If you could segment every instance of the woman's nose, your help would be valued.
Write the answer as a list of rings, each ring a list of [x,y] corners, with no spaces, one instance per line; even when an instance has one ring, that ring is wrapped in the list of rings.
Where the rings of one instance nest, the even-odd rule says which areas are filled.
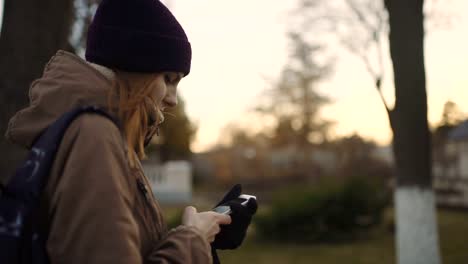
[[[178,103],[177,94],[175,91],[168,91],[164,99],[164,103],[166,107],[173,107],[177,106]]]

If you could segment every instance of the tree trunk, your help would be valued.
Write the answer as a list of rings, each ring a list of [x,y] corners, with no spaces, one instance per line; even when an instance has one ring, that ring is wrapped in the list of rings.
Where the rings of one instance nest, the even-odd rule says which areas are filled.
[[[390,120],[394,137],[393,146],[396,164],[397,187],[395,195],[397,234],[397,256],[399,264],[440,263],[439,250],[431,171],[431,145],[427,117],[427,103],[425,83],[424,51],[423,46],[424,33],[423,22],[423,0],[385,0],[385,4],[389,14],[390,32],[389,36],[391,57],[393,63],[395,92],[395,107],[390,116]]]
[[[71,23],[73,19],[73,0],[62,0],[58,1],[52,0],[31,1],[25,0],[4,0],[4,17],[0,40],[0,132],[3,137],[6,130],[8,121],[15,112],[27,104],[29,85],[34,79],[40,77],[44,65],[58,49],[65,49],[69,50],[68,39]],[[1,138],[0,143],[1,156],[0,163],[0,180],[2,180],[13,172],[18,163],[24,157],[24,152]]]

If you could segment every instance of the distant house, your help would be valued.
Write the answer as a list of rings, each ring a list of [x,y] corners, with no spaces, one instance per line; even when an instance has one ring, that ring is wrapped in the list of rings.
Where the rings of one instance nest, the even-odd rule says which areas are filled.
[[[453,148],[453,151],[458,155],[457,166],[458,172],[461,179],[468,180],[468,120],[458,126],[454,129],[452,131],[449,136],[450,143],[449,147]]]
[[[143,163],[143,169],[151,184],[154,194],[161,203],[186,203],[191,201],[192,195],[192,165],[186,161],[172,161],[161,164],[150,160]]]
[[[435,162],[433,167],[434,179],[434,187],[438,194],[438,200],[439,204],[444,205],[460,207],[468,207],[468,119],[450,131],[448,135],[448,140],[444,150],[447,157],[443,165],[441,162]]]
[[[372,156],[376,159],[377,159],[389,165],[394,165],[394,158],[393,151],[391,143],[390,145],[376,147],[376,149],[372,152]]]

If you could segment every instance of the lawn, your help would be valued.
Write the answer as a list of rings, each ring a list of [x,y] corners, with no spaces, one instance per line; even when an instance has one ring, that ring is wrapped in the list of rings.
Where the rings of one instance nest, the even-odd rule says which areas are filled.
[[[265,263],[328,263],[332,264],[339,263],[355,264],[395,263],[395,255],[394,238],[391,226],[392,213],[390,209],[386,215],[387,221],[379,227],[374,230],[366,237],[357,242],[346,244],[321,244],[303,245],[269,242],[261,242],[255,239],[254,235],[249,236],[243,245],[238,249],[234,251],[221,251],[219,254],[223,264],[237,263],[254,263],[258,264]],[[459,212],[443,210],[438,210],[439,231],[443,263],[450,264],[464,264],[468,263],[468,212]]]

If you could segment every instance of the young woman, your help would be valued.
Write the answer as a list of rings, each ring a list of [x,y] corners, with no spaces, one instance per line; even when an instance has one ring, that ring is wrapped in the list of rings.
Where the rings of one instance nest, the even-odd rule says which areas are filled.
[[[10,120],[7,136],[13,142],[29,148],[40,133],[63,114],[79,106],[94,105],[104,108],[119,121],[120,127],[104,117],[87,113],[79,117],[70,125],[61,142],[44,194],[42,213],[44,228],[48,232],[47,251],[51,263],[100,263],[210,263],[212,259],[210,245],[221,226],[230,224],[231,216],[208,212],[199,212],[193,207],[187,207],[182,218],[182,225],[168,231],[159,206],[143,173],[140,161],[145,156],[144,147],[164,120],[163,112],[177,104],[177,88],[179,81],[190,72],[191,49],[184,30],[166,7],[157,0],[103,0],[89,29],[86,61],[68,52],[60,51],[47,63],[42,77],[34,82],[30,89],[30,106],[20,111]]]

